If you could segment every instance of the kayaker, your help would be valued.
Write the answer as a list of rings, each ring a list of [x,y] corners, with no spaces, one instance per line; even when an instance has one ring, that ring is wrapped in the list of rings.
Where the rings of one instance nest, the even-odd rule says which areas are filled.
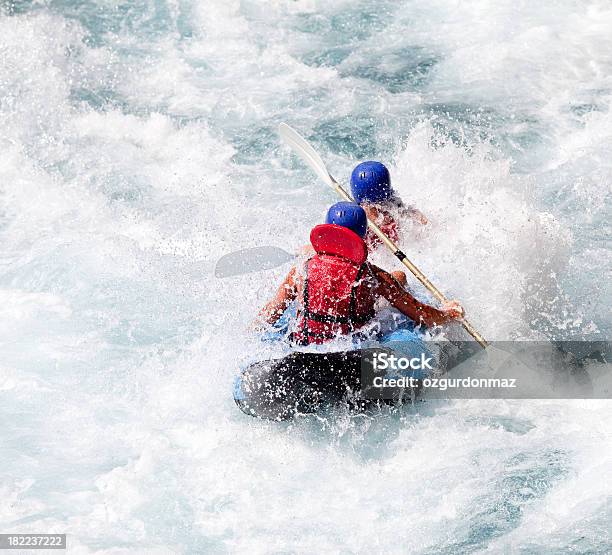
[[[352,172],[350,182],[352,196],[356,203],[363,207],[369,219],[378,225],[381,229],[392,241],[397,242],[399,238],[399,222],[403,219],[410,219],[422,225],[428,224],[428,220],[418,209],[404,204],[392,187],[390,174],[385,165],[377,161],[366,161],[357,165]],[[383,243],[372,230],[368,230],[364,240],[371,253]],[[391,273],[404,285],[406,284],[406,274],[401,271],[395,271]]]
[[[404,289],[394,276],[366,260],[368,251],[365,241],[367,226],[367,218],[364,209],[355,203],[340,202],[333,205],[328,211],[325,224],[315,226],[310,233],[310,240],[315,254],[301,266],[293,267],[280,286],[275,296],[260,312],[259,320],[273,325],[293,301],[297,300],[297,325],[291,339],[300,344],[322,343],[340,335],[346,335],[362,327],[375,317],[375,302],[381,297],[387,299],[392,305],[419,325],[431,326],[444,324],[463,316],[463,309],[457,301],[449,301],[440,310],[420,302]]]
[[[424,214],[414,207],[405,205],[391,186],[391,179],[389,171],[385,165],[378,161],[366,161],[357,165],[352,172],[350,182],[352,196],[356,203],[363,207],[368,217],[372,220],[394,241],[398,241],[398,222],[394,214],[401,218],[411,219],[424,226],[428,221]],[[380,239],[369,230],[366,236],[366,244],[370,247],[375,247],[381,244]]]

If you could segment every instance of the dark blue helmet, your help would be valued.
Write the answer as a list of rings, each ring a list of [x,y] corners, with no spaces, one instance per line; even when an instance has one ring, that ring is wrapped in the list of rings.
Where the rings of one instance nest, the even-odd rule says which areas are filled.
[[[393,193],[389,171],[381,162],[373,161],[365,161],[356,166],[351,175],[351,187],[352,195],[355,201],[360,204],[366,202],[378,203],[387,200],[392,197]]]
[[[363,208],[356,204],[351,202],[338,202],[329,208],[326,219],[326,223],[339,225],[350,229],[362,238],[365,236],[367,229],[367,217]]]

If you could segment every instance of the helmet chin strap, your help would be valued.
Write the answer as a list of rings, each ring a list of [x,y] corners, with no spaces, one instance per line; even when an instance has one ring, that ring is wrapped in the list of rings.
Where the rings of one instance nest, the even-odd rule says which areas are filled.
[[[281,123],[279,127],[279,133],[281,137],[323,181],[335,190],[345,201],[354,202],[354,200],[336,180],[330,174],[320,156],[308,142],[296,131],[285,123]],[[394,242],[389,239],[375,223],[368,219],[368,226],[381,240],[403,265],[407,267],[410,271],[438,301],[445,303],[449,301],[407,257]],[[463,317],[460,322],[469,334],[485,349],[488,345],[484,337]]]

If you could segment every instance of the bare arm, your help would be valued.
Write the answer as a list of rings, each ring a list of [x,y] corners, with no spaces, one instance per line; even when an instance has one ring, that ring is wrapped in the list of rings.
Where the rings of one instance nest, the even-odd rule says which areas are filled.
[[[275,295],[261,310],[258,315],[258,323],[264,323],[273,324],[278,320],[289,305],[297,297],[296,267],[293,267],[283,281],[277,291]]]
[[[421,211],[416,208],[412,207],[408,207],[404,210],[406,210],[406,215],[422,225],[428,225],[428,219]]]
[[[378,267],[371,265],[371,269],[374,275],[377,279],[377,293],[389,301],[394,307],[417,323],[422,323],[427,326],[440,325],[459,318],[463,317],[463,310],[457,301],[451,301],[440,310],[436,308],[418,301],[408,292],[404,289],[392,275]]]
[[[422,225],[427,225],[429,220],[423,213],[414,206],[406,205],[400,200],[398,200],[398,204],[399,212],[400,216],[406,218],[411,219]]]

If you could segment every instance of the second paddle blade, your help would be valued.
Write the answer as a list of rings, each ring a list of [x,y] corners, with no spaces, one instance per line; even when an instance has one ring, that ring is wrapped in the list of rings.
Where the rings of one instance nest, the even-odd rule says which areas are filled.
[[[217,262],[215,268],[215,277],[222,278],[245,274],[274,268],[286,263],[294,259],[295,255],[287,252],[278,247],[270,246],[263,246],[244,249],[227,254],[221,257]]]

